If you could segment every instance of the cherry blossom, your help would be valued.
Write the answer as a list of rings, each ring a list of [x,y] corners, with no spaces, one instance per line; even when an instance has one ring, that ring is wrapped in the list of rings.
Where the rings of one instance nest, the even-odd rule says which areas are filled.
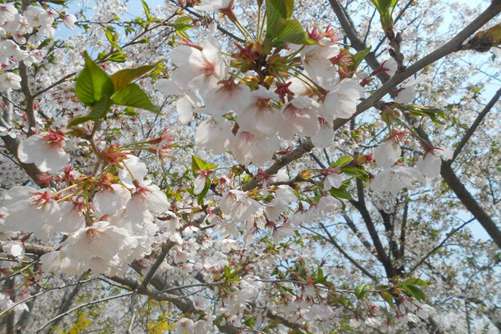
[[[58,231],[57,227],[62,218],[60,206],[54,198],[53,194],[48,191],[37,190],[31,187],[17,186],[2,194],[2,202],[7,212],[7,216],[2,227],[11,230],[32,233],[39,238],[46,240],[54,233]]]
[[[354,79],[343,79],[326,95],[323,107],[326,115],[332,115],[333,119],[337,118],[346,119],[351,117],[356,111],[356,107],[361,96],[359,83]]]
[[[14,241],[12,242],[6,242],[3,246],[3,251],[9,255],[14,257],[17,258],[22,259],[25,253],[24,247],[23,247],[22,243]]]
[[[278,97],[275,93],[271,92],[260,86],[259,88],[251,93],[250,101],[246,108],[235,108],[238,115],[238,124],[241,130],[255,133],[259,133],[265,136],[271,136],[275,134],[277,130],[278,123],[280,120],[279,112],[273,108],[273,101],[277,101]]]
[[[64,148],[65,138],[63,133],[59,131],[49,131],[49,132],[29,137],[21,141],[18,148],[18,157],[21,162],[26,163],[34,163],[39,168],[41,172],[58,173],[69,162],[69,154],[65,152]]]
[[[226,66],[220,53],[219,46],[216,40],[213,36],[209,36],[198,46],[192,46],[182,45],[174,49],[171,56],[173,63],[178,67],[172,74],[172,79],[182,87],[189,89],[195,89],[200,92],[203,96],[211,89],[216,87],[217,83],[225,78]]]
[[[422,159],[416,162],[416,167],[422,174],[426,178],[432,179],[440,176],[440,171],[442,162],[442,158],[445,161],[449,160],[453,157],[450,151],[439,148],[436,148],[426,153]]]
[[[0,179],[0,238],[1,324],[22,332],[80,331],[94,332],[111,328],[116,332],[233,333],[343,332],[426,333],[496,332],[497,245],[495,225],[498,151],[494,110],[500,97],[491,75],[500,66],[494,42],[496,3],[467,7],[435,2],[400,4],[355,0],[343,7],[340,2],[288,1],[177,0],[159,4],[121,0],[96,1],[94,8],[27,0],[0,4]],[[447,11],[454,19],[436,16]],[[454,148],[454,164],[448,148]]]
[[[311,137],[311,139],[313,143],[316,147],[323,148],[329,147],[332,143],[334,138],[334,131],[331,123],[329,122],[324,118],[320,116],[318,119],[319,125],[319,130],[315,135]]]
[[[0,91],[5,92],[7,92],[14,89],[14,90],[22,88],[21,87],[21,78],[17,74],[9,72],[5,72],[7,73],[0,73]]]
[[[249,131],[239,131],[231,141],[229,146],[235,158],[243,164],[253,163],[257,165],[262,165],[267,161],[271,160],[275,151],[279,148],[279,142],[276,137],[266,138],[258,133],[253,133]]]
[[[221,202],[220,207],[224,215],[232,219],[239,221],[245,221],[256,213],[260,208],[259,203],[252,199],[248,197],[246,193],[241,191],[235,190],[231,190],[225,194]]]
[[[228,11],[232,9],[233,8],[234,0],[202,0],[201,3],[196,6],[195,9],[205,11]]]
[[[345,180],[346,180],[346,176],[340,173],[334,169],[335,170],[329,171],[328,170],[328,174],[325,178],[324,183],[324,190],[328,190],[332,188],[340,188]]]
[[[29,311],[29,306],[25,303],[16,303],[7,295],[3,293],[0,293],[0,308],[3,310],[13,308],[14,312],[14,324],[16,324],[19,320],[24,311]]]
[[[91,226],[83,227],[70,236],[62,245],[61,251],[61,255],[70,261],[78,263],[76,272],[83,272],[90,268],[95,272],[101,272],[105,274],[117,253],[122,249],[126,249],[132,242],[129,235],[126,230],[115,226],[105,221],[100,221],[92,224]]]
[[[210,115],[217,116],[221,116],[226,113],[231,112],[235,112],[246,109],[250,103],[250,89],[246,86],[237,84],[233,79],[227,79],[219,82],[217,87],[208,92],[206,99],[206,112]]]
[[[120,179],[127,187],[132,188],[135,181],[142,181],[147,174],[147,167],[145,163],[140,160],[137,156],[131,155],[127,155],[126,159],[122,161],[123,166],[124,167],[120,169],[119,174]]]
[[[113,184],[101,191],[97,192],[94,196],[93,201],[94,207],[96,211],[99,215],[106,215],[113,216],[118,212],[124,209],[128,202],[132,198],[130,192],[124,187],[118,184]]]
[[[319,128],[318,116],[319,110],[319,104],[311,98],[300,96],[294,99],[284,107],[281,113],[282,118],[280,123],[278,125],[278,134],[284,139],[292,139],[297,133],[307,136],[313,136],[318,132]]]
[[[374,151],[374,157],[376,161],[377,166],[384,169],[389,168],[394,165],[396,161],[400,159],[402,152],[400,146],[397,142],[391,139],[384,142],[377,147]]]
[[[66,27],[70,29],[75,29],[75,24],[77,20],[75,16],[71,14],[68,14],[64,16],[63,21]]]
[[[296,200],[296,197],[291,187],[286,185],[280,185],[276,191],[274,199],[267,205],[264,211],[269,220],[278,221],[281,215],[292,203],[292,202]]]
[[[230,143],[230,139],[233,135],[231,132],[231,124],[225,120],[221,120],[217,121],[214,119],[209,119],[199,124],[195,134],[195,143],[200,146],[204,147],[209,150],[215,153],[223,153]]]
[[[305,71],[313,80],[324,88],[328,89],[334,86],[338,79],[336,68],[332,64],[330,60],[331,58],[336,56],[339,52],[339,47],[336,45],[330,44],[332,45],[321,45],[307,46],[301,51],[302,59],[304,65]]]
[[[383,171],[374,177],[371,181],[370,187],[373,191],[381,193],[388,193],[392,195],[395,195],[403,189],[411,187],[415,182],[419,181],[419,171],[413,167],[399,166],[398,165],[391,168],[383,170]]]

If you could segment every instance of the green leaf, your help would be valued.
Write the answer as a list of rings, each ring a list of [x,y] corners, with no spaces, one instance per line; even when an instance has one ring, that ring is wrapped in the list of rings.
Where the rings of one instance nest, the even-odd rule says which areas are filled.
[[[280,31],[285,24],[286,20],[291,18],[293,12],[294,0],[266,0],[266,10],[267,26],[266,33],[267,39],[272,40]]]
[[[384,290],[383,290],[379,292],[379,293],[384,300],[390,305],[393,305],[393,296],[388,291]]]
[[[111,99],[114,104],[131,107],[138,108],[158,113],[160,112],[160,108],[153,104],[147,94],[136,84],[129,84],[129,85],[115,92],[111,97]]]
[[[294,19],[289,19],[284,21],[281,29],[276,35],[273,39],[274,44],[290,43],[299,44],[310,44],[315,43],[310,40],[308,35],[303,28],[301,24],[298,20]]]
[[[427,281],[419,278],[411,277],[404,281],[404,284],[408,284],[415,285],[422,287],[426,287],[430,285],[431,284]]]
[[[118,63],[122,63],[126,61],[127,60],[127,56],[126,55],[123,51],[119,50],[114,52],[107,57],[107,60],[112,61]]]
[[[88,115],[77,117],[70,121],[68,126],[71,127],[84,123],[88,121],[97,121],[105,118],[112,104],[110,98],[105,98],[100,101],[96,103],[91,107],[91,111]]]
[[[395,8],[398,3],[398,0],[370,0],[379,12],[391,11]]]
[[[335,161],[335,162],[331,164],[331,167],[335,168],[336,167],[343,167],[347,165],[353,161],[353,157],[351,156],[341,156],[340,158]]]
[[[107,99],[112,95],[114,90],[112,81],[108,74],[97,65],[89,56],[86,51],[84,52],[85,66],[76,79],[76,84],[75,91],[77,96],[82,103],[88,106],[91,106],[100,101],[104,98]]]
[[[382,26],[385,30],[392,28],[393,24],[392,13],[398,3],[398,0],[371,0],[371,1],[379,13]]]
[[[422,301],[426,300],[426,296],[424,292],[421,289],[421,288],[416,285],[411,284],[407,284],[402,286],[402,291],[409,296],[414,298],[420,301]]]
[[[369,179],[369,174],[365,171],[363,167],[357,166],[358,167],[344,166],[346,167],[342,167],[341,170],[342,172],[348,175],[350,175],[365,181]]]
[[[130,107],[126,107],[124,110],[124,115],[131,117],[137,117],[139,114],[134,108]]]
[[[68,127],[73,127],[84,123],[89,121],[94,120],[90,115],[85,115],[87,116],[79,116],[74,118],[69,122]]]
[[[204,161],[204,160],[197,156],[193,155],[192,158],[192,169],[193,175],[197,175],[201,171],[213,171],[217,166],[216,164]]]
[[[205,183],[204,187],[202,191],[197,197],[197,203],[201,206],[203,206],[205,197],[208,193],[209,189],[210,189],[211,181],[209,177],[207,177],[205,181]]]
[[[433,123],[438,124],[444,124],[443,120],[447,119],[446,113],[442,110],[434,107],[426,106],[422,106],[411,104],[403,105],[405,104],[395,104],[399,109],[403,111],[408,111],[412,116],[423,117],[428,117]]]
[[[356,53],[353,57],[353,61],[352,70],[355,71],[363,60],[365,59],[370,52],[370,48],[366,48],[366,49],[360,51]]]
[[[371,286],[364,284],[361,285],[356,287],[354,292],[356,297],[361,300],[361,299],[365,299],[365,298],[368,294]]]
[[[120,70],[111,75],[111,79],[113,83],[115,90],[119,90],[129,85],[133,80],[137,79],[147,73],[154,69],[156,65],[148,65],[139,67],[135,68],[127,69]]]
[[[186,38],[190,37],[185,32],[193,27],[192,23],[193,21],[191,17],[187,16],[182,16],[178,18],[174,22],[173,26],[176,32],[180,37]]]
[[[141,0],[142,5],[146,18],[148,22],[152,22],[153,20],[153,18],[151,14],[151,10],[150,10],[149,6],[145,0]]]
[[[277,12],[282,18],[287,19],[291,18],[293,13],[294,7],[294,0],[267,0],[267,10],[272,10]]]
[[[319,266],[316,273],[315,278],[315,283],[318,284],[322,284],[326,283],[326,276],[323,271],[322,267]]]
[[[346,189],[347,188],[341,187],[339,188],[331,188],[329,192],[334,197],[340,199],[350,200],[352,198],[351,196]]]
[[[110,26],[107,26],[105,29],[105,35],[111,46],[114,48],[120,49],[119,45],[118,44],[118,36],[114,29]]]

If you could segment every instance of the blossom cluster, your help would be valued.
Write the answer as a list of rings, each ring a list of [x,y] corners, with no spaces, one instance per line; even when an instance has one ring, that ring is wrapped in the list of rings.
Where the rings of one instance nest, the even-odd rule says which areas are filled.
[[[196,144],[218,154],[228,150],[242,164],[253,163],[261,167],[271,159],[282,143],[290,142],[295,136],[310,137],[319,148],[331,145],[334,136],[333,123],[334,119],[346,119],[355,114],[357,105],[362,93],[362,88],[356,78],[340,76],[338,62],[341,50],[334,37],[328,34],[319,36],[318,44],[304,47],[296,46],[268,61],[283,62],[283,66],[289,66],[287,62],[300,61],[292,66],[290,75],[285,72],[283,80],[279,78],[271,83],[258,81],[265,80],[259,72],[267,69],[256,67],[245,72],[231,64],[235,62],[254,64],[261,58],[258,44],[242,47],[231,57],[225,56],[212,30],[209,35],[197,44],[189,43],[179,46],[172,51],[171,60],[175,68],[170,79],[161,80],[157,87],[167,95],[178,95],[177,107],[180,122],[186,124],[192,120],[194,112],[206,114],[206,119],[198,126],[195,136]]]
[[[27,66],[40,62],[44,57],[44,53],[33,44],[33,41],[41,41],[54,35],[54,21],[59,18],[70,28],[74,27],[76,19],[72,14],[57,13],[52,9],[45,9],[40,6],[34,5],[29,5],[20,13],[13,3],[9,2],[4,4],[0,4],[0,92],[7,92],[13,89],[21,89],[21,77],[12,70],[18,67],[19,62],[23,62]]]
[[[67,236],[58,243],[57,250],[41,257],[46,270],[74,274],[81,273],[91,269],[95,272],[109,273],[126,270],[126,265],[131,261],[151,252],[151,247],[157,240],[159,228],[155,221],[155,217],[169,212],[169,203],[165,195],[157,186],[150,183],[145,177],[147,172],[146,165],[135,156],[129,155],[121,159],[118,180],[110,174],[103,174],[98,184],[89,186],[84,179],[66,168],[65,177],[70,185],[58,192],[49,188],[37,189],[27,186],[17,186],[4,193],[2,199],[2,230],[30,233],[36,238],[47,242],[54,241],[54,237],[63,233]]]
[[[371,189],[376,192],[395,196],[401,191],[406,188],[410,189],[417,184],[423,184],[440,176],[440,172],[442,160],[447,161],[452,158],[452,154],[447,149],[439,148],[428,148],[424,156],[417,161],[414,166],[407,166],[401,163],[402,151],[400,145],[400,141],[405,134],[404,132],[395,132],[390,135],[390,138],[379,145],[374,151],[374,158],[379,172],[371,181]]]

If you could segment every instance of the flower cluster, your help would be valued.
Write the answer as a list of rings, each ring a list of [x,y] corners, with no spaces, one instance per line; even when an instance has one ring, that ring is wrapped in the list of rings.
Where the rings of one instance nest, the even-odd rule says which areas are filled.
[[[28,65],[40,62],[43,59],[44,55],[40,50],[34,47],[30,48],[28,44],[27,36],[33,35],[29,40],[43,40],[43,38],[52,37],[54,33],[54,23],[56,19],[60,17],[67,26],[71,28],[74,26],[76,19],[72,14],[57,13],[51,9],[45,9],[40,6],[34,5],[29,5],[20,13],[13,3],[0,4],[0,92],[7,92],[13,89],[21,89],[21,80],[20,75],[12,71],[21,61]]]
[[[128,263],[151,252],[152,245],[157,242],[157,236],[161,233],[155,217],[169,212],[170,205],[165,195],[157,186],[150,183],[145,177],[147,172],[146,165],[133,155],[124,155],[115,166],[119,168],[118,177],[104,172],[99,179],[91,180],[87,177],[74,175],[70,170],[65,170],[65,176],[70,185],[59,191],[48,189],[36,189],[26,186],[17,186],[2,194],[2,213],[1,230],[6,231],[18,231],[31,234],[36,238],[46,241],[54,241],[55,236],[62,233],[66,235],[57,246],[58,250],[44,255],[41,260],[46,270],[71,274],[83,273],[89,269],[103,273],[120,272],[126,270]]]
[[[442,160],[446,161],[452,158],[451,154],[448,150],[440,148],[433,148],[427,149],[425,155],[415,163],[414,167],[405,165],[401,163],[402,151],[399,141],[407,134],[404,132],[395,132],[390,135],[390,138],[382,143],[375,149],[374,154],[376,165],[380,171],[371,181],[371,189],[379,193],[388,194],[393,197],[405,188],[410,188],[416,184],[421,184],[434,179],[440,176],[440,172]]]
[[[228,52],[221,49],[212,29],[207,37],[197,43],[187,42],[172,51],[171,58],[175,68],[170,79],[161,80],[157,86],[167,95],[178,95],[177,108],[181,124],[192,121],[194,112],[204,114],[207,118],[198,126],[195,137],[197,144],[216,153],[221,153],[228,149],[241,164],[253,163],[260,166],[271,160],[274,154],[280,147],[298,136],[310,137],[319,148],[329,146],[333,139],[333,120],[338,119],[347,119],[356,113],[356,107],[362,95],[362,89],[356,77],[344,74],[345,64],[337,59],[343,51],[334,38],[328,37],[327,33],[317,33],[315,45],[300,46],[291,44],[289,48],[278,54],[267,55],[260,40],[237,48],[231,57],[225,56]],[[277,74],[273,78],[266,73]]]

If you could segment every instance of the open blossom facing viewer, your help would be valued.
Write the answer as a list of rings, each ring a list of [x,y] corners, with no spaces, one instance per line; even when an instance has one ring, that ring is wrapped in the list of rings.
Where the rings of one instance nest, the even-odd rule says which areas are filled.
[[[179,46],[173,50],[171,55],[173,63],[177,66],[176,70],[172,73],[172,78],[178,85],[184,89],[195,89],[204,97],[210,89],[215,88],[220,80],[223,80],[226,73],[226,66],[220,51],[218,43],[214,36],[210,35],[198,45],[183,45]]]
[[[62,213],[61,208],[51,191],[37,190],[30,187],[20,186],[16,186],[5,192],[2,195],[1,201],[5,208],[7,215],[2,227],[8,230],[19,231],[27,233],[32,233],[38,238],[45,240],[49,240],[55,233],[60,232],[59,226],[62,219]]]
[[[69,161],[69,154],[64,150],[65,136],[61,131],[50,130],[49,132],[31,136],[21,141],[18,148],[18,157],[21,162],[26,163],[32,163],[36,165],[41,172],[56,173],[63,169]]]

